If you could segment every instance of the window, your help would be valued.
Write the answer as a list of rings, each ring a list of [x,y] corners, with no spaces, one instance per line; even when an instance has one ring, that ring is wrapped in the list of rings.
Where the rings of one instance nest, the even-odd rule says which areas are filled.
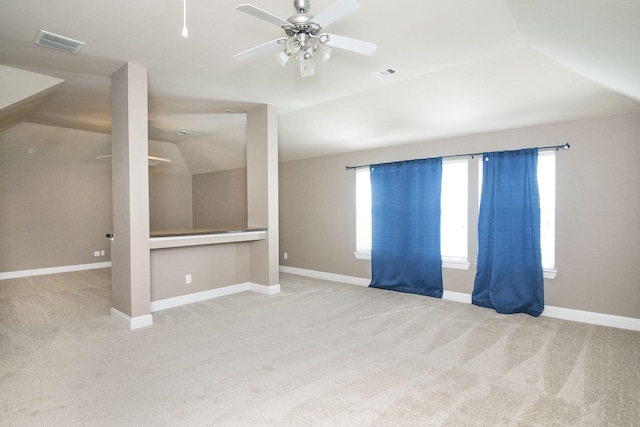
[[[538,164],[537,175],[540,199],[541,216],[540,220],[541,224],[541,241],[542,263],[545,278],[554,278],[556,274],[555,265],[555,210],[556,166],[556,152],[552,150],[547,150],[538,152]],[[481,198],[482,180],[482,159],[479,159],[479,198]]]
[[[441,247],[443,267],[468,269],[468,195],[468,159],[444,159],[443,164],[442,189]],[[555,192],[556,170],[556,152],[552,150],[539,151],[537,173],[539,188],[541,211],[541,238],[542,262],[545,278],[554,278],[556,274],[555,265]],[[370,259],[371,245],[371,191],[368,167],[356,170],[356,257],[362,259]],[[482,179],[482,163],[479,165],[479,197],[481,197]]]
[[[361,168],[356,170],[356,223],[357,227],[356,232],[356,251],[359,253],[371,252],[371,189],[369,173],[369,168]]]
[[[541,151],[538,156],[538,167],[537,174],[540,198],[541,214],[541,240],[542,264],[544,270],[555,270],[555,199],[556,177],[556,151]]]
[[[443,161],[441,215],[441,250],[444,267],[467,269],[469,265],[467,252],[468,194],[468,159],[452,159]],[[368,168],[356,169],[356,257],[363,259],[370,259],[371,247],[371,190]]]
[[[468,255],[468,248],[467,244],[468,238],[467,226],[468,222],[468,159],[456,159],[454,160],[443,160],[441,207],[441,253],[444,262],[458,262],[467,263]]]

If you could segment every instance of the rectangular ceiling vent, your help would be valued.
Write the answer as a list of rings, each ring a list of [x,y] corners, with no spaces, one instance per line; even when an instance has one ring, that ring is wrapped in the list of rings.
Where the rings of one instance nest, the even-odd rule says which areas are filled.
[[[47,47],[72,54],[76,55],[85,43],[78,41],[42,30],[40,30],[34,42],[35,44]]]
[[[392,68],[389,68],[374,72],[371,74],[377,78],[380,78],[388,76],[397,73],[397,70]]]

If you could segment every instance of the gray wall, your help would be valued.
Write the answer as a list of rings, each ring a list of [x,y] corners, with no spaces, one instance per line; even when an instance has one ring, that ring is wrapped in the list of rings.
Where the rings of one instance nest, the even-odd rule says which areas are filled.
[[[557,278],[545,280],[545,298],[548,305],[630,317],[640,318],[640,189],[640,114],[622,116],[521,129],[333,156],[280,163],[280,265],[365,278],[370,278],[370,261],[355,259],[355,176],[353,171],[345,171],[345,166],[445,155],[571,143],[571,150],[557,154],[556,251]],[[469,258],[471,265],[469,271],[444,269],[444,290],[472,293],[475,270],[474,264],[477,247],[477,162],[472,160],[469,176]],[[287,261],[282,258],[283,252],[289,253]]]
[[[97,155],[110,153],[110,135],[26,123],[22,123],[0,133],[0,272],[24,270],[99,262],[110,260],[110,245],[105,236],[112,226],[111,161],[97,161]],[[93,257],[93,250],[105,250],[105,256]]]
[[[219,244],[163,249],[155,249],[151,251],[151,302],[184,295],[249,282],[249,270],[250,242],[240,243]],[[193,283],[185,284],[185,274],[191,274]]]
[[[97,156],[111,153],[111,135],[35,124],[25,122],[0,132],[0,272],[7,272],[111,261],[110,244],[104,235],[112,230],[112,161],[98,160]],[[149,168],[150,228],[156,230],[192,228],[192,185],[191,176],[179,157],[178,151],[174,144],[151,141],[150,146],[153,154],[172,158],[172,162]],[[105,256],[93,257],[94,250],[105,250]]]
[[[170,162],[163,162],[148,168],[149,174],[149,210],[150,230],[154,231],[178,229],[191,229],[193,225],[192,202],[192,177],[177,145],[173,143],[151,140],[149,144],[149,155],[164,158],[170,159]]]
[[[639,318],[640,234],[640,115],[636,114],[530,128],[304,160],[279,163],[280,253],[288,252],[288,260],[280,259],[282,265],[365,278],[370,276],[370,262],[355,259],[355,174],[343,168],[350,165],[472,152],[571,143],[571,151],[557,153],[557,234],[556,261],[558,272],[556,279],[545,281],[546,303],[550,305]],[[98,155],[110,152],[110,135],[23,123],[0,133],[0,272],[109,261],[109,245],[103,235],[111,229],[111,163],[95,160]],[[475,271],[473,264],[476,251],[477,162],[470,162],[469,254],[472,267],[467,271],[444,269],[445,290],[471,293]],[[246,169],[217,173],[230,179],[222,189],[246,187]],[[216,175],[193,177],[193,206],[196,211],[197,196]],[[237,211],[246,213],[246,194],[230,204],[245,202],[245,206]],[[106,257],[93,257],[93,250],[107,250]],[[194,227],[210,225],[200,225],[199,213],[193,212]],[[180,192],[189,184],[169,184]],[[217,197],[210,195],[204,198],[206,205]],[[246,218],[236,224],[246,225]]]
[[[193,191],[193,228],[212,228],[247,227],[247,168],[234,169],[202,174],[192,175]]]
[[[174,174],[153,172],[154,168],[150,168],[149,175],[149,199],[150,221],[150,229],[154,231],[164,230],[189,229],[193,228],[192,201],[192,177],[188,174]]]

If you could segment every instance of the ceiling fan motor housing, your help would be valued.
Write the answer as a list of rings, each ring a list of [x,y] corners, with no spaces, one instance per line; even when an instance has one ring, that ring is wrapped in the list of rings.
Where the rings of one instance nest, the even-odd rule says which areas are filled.
[[[299,13],[303,13],[301,14],[307,13],[310,7],[310,0],[294,0],[294,7],[298,12]]]
[[[297,14],[292,16],[287,20],[292,26],[288,28],[283,28],[288,36],[292,36],[298,34],[310,34],[314,36],[318,34],[321,29],[320,26],[312,22],[313,16],[308,14]]]

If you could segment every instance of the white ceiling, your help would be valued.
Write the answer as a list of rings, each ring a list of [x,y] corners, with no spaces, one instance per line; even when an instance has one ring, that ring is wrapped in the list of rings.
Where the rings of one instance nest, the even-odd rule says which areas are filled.
[[[242,113],[250,104],[267,103],[279,108],[279,145],[281,161],[490,131],[640,111],[640,0],[408,0],[396,3],[385,0],[360,0],[360,9],[326,28],[328,32],[376,43],[379,49],[371,57],[336,49],[331,60],[318,66],[315,76],[301,79],[295,63],[282,68],[268,52],[241,62],[232,60],[232,55],[284,35],[280,28],[238,11],[234,7],[245,1],[285,19],[295,13],[291,0],[186,0],[189,38],[181,38],[183,5],[181,0],[1,0],[0,5],[0,64],[65,80],[34,108],[25,109],[21,120],[94,131],[110,132],[109,75],[128,61],[148,67],[150,139],[182,144],[192,140],[212,157],[221,158],[220,146],[235,150],[244,143],[244,115],[224,113],[228,109]],[[76,57],[32,44],[40,29],[87,43]],[[20,120],[0,108],[0,130]],[[310,12],[313,16],[329,6],[334,0],[313,0]],[[379,80],[370,73],[391,67],[399,73]],[[186,128],[193,133],[183,138],[175,132]],[[2,93],[8,92],[9,80],[2,79]],[[195,148],[189,154],[202,159]],[[226,168],[219,160],[216,169]]]

